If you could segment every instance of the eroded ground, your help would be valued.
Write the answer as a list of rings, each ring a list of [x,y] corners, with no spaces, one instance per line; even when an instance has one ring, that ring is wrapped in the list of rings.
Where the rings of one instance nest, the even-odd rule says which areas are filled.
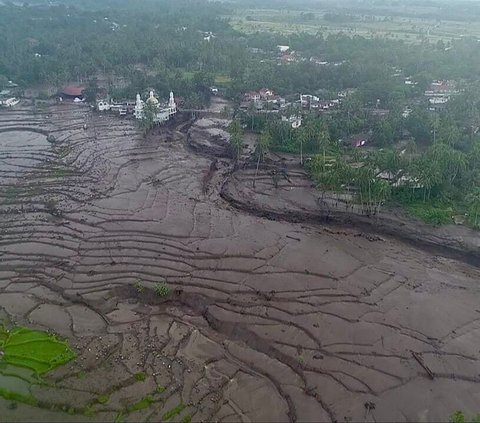
[[[56,333],[68,339],[79,358],[49,375],[48,386],[31,385],[32,394],[42,402],[36,408],[0,399],[0,420],[86,421],[201,421],[365,421],[446,420],[453,411],[479,412],[480,399],[480,270],[466,264],[430,254],[385,237],[363,236],[355,231],[263,219],[235,209],[219,196],[222,175],[212,176],[212,160],[188,149],[184,132],[168,128],[144,140],[131,122],[90,114],[86,109],[64,105],[34,113],[29,109],[0,112],[0,312],[3,319]],[[165,279],[172,293],[162,298],[150,290]],[[433,381],[412,354],[419,355],[433,374]],[[58,143],[49,144],[38,129],[54,135]]]

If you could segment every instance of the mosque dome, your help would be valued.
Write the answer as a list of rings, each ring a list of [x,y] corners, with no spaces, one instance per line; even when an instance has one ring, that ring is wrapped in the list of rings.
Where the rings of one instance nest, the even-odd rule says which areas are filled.
[[[150,95],[148,99],[147,98],[147,103],[150,104],[158,105],[159,103],[158,99],[155,97],[153,91],[150,91]]]

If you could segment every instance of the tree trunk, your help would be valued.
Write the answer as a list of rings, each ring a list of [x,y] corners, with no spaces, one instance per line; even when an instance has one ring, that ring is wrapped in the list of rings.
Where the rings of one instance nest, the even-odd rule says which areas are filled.
[[[261,156],[259,153],[257,162],[256,171],[254,176],[253,185],[254,190],[256,186],[256,180],[258,172],[259,166]]]
[[[301,139],[300,144],[300,162],[302,166],[303,164],[303,142]]]

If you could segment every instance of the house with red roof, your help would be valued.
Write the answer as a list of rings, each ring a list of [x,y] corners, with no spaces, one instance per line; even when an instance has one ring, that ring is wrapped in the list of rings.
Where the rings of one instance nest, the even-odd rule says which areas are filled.
[[[83,98],[83,92],[85,88],[85,87],[80,86],[76,85],[68,85],[63,88],[63,89],[61,93],[62,97],[68,99]]]

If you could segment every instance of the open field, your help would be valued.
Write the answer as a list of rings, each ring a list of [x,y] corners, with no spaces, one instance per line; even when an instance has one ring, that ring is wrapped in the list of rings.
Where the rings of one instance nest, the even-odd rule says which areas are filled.
[[[391,39],[399,39],[414,43],[420,42],[426,39],[433,42],[441,40],[448,41],[465,36],[480,37],[480,24],[476,22],[454,21],[439,21],[432,19],[396,16],[374,16],[352,15],[355,19],[350,18],[342,22],[333,22],[324,18],[324,12],[313,12],[314,19],[305,19],[306,11],[298,11],[266,9],[252,9],[248,10],[240,10],[232,18],[232,26],[241,32],[250,33],[266,31],[290,34],[304,32],[312,34],[321,33],[325,36],[341,32],[353,36],[376,37],[383,37]]]

